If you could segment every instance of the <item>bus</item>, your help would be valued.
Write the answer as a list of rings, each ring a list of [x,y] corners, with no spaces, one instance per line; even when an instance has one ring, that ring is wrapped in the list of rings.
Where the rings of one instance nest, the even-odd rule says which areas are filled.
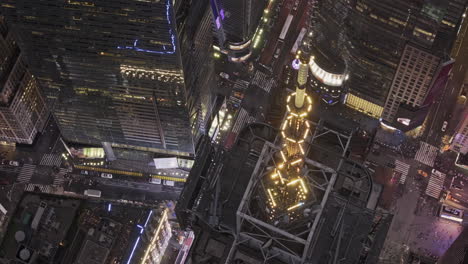
[[[293,15],[289,14],[283,26],[281,33],[279,37],[280,40],[284,40],[284,39],[286,36],[292,21],[293,17]]]
[[[300,32],[295,42],[291,51],[292,54],[296,54],[297,51],[307,31],[306,28],[303,27]]]
[[[100,198],[101,196],[101,191],[98,190],[88,189],[84,191],[84,195],[92,197]]]

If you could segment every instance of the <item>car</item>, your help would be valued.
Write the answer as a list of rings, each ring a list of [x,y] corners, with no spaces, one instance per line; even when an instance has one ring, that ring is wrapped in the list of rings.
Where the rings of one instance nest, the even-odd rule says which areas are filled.
[[[418,174],[424,177],[428,177],[428,176],[427,172],[426,172],[422,170],[418,170],[418,172],[417,170]]]
[[[11,166],[15,166],[16,167],[20,165],[18,161],[10,161],[9,164]]]
[[[112,179],[113,177],[113,175],[108,173],[101,173],[101,177],[103,178]]]
[[[150,178],[149,183],[156,184],[161,184],[162,180],[158,178]]]
[[[164,180],[163,183],[163,185],[170,186],[174,186],[175,182],[173,181],[168,180]]]
[[[229,74],[225,73],[226,72],[221,72],[219,75],[223,78],[225,79],[229,79],[230,78]]]
[[[82,170],[80,173],[83,175],[89,175],[89,172],[85,170]]]
[[[274,58],[278,58],[281,51],[281,48],[277,48],[277,49],[274,54]]]
[[[443,124],[441,131],[444,132],[445,132],[447,127],[448,123],[447,121],[444,121]]]

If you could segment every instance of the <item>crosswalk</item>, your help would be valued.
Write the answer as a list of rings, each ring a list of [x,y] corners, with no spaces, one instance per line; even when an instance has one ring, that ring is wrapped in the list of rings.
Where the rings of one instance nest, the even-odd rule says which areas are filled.
[[[249,115],[247,111],[243,108],[242,107],[239,111],[238,115],[231,131],[238,134],[244,126],[248,121],[249,119]]]
[[[60,168],[60,169],[59,173],[56,174],[54,178],[53,185],[56,186],[61,186],[65,180],[64,177],[66,173],[67,175],[67,169],[65,168]]]
[[[25,191],[32,192],[34,191],[36,187],[39,188],[40,192],[45,193],[52,193],[53,190],[51,186],[49,185],[33,184],[29,184],[25,186]]]
[[[21,183],[25,183],[29,182],[31,178],[34,173],[36,166],[31,164],[24,164],[20,171],[20,172],[17,178],[17,182]]]
[[[437,199],[439,199],[440,194],[443,188],[444,183],[446,175],[443,173],[436,171],[434,172],[436,173],[432,173],[430,177],[428,185],[425,192],[427,195]]]
[[[403,162],[399,160],[396,160],[395,163],[395,171],[396,171],[402,174],[401,175],[399,182],[400,184],[404,184],[410,168],[410,165]]]
[[[260,71],[256,71],[256,72],[251,82],[251,84],[256,85],[268,93],[270,92],[275,83],[274,79],[270,77],[266,74]]]
[[[415,160],[416,160],[428,166],[432,167],[434,166],[434,162],[437,156],[438,148],[431,145],[427,143],[421,141],[420,143],[420,147],[415,156]]]
[[[56,154],[44,154],[41,160],[40,165],[49,166],[60,166],[62,162],[62,158],[60,155]]]

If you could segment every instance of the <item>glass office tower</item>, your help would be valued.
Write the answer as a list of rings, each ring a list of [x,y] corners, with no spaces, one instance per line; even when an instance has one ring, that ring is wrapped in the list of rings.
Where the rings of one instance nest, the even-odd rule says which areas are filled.
[[[212,11],[215,26],[217,35],[218,41],[223,50],[227,52],[229,59],[234,62],[239,62],[244,61],[250,57],[251,53],[250,49],[251,47],[252,39],[259,25],[261,17],[268,1],[264,0],[210,0],[210,4]]]
[[[31,68],[42,86],[64,137],[67,141],[95,145],[109,142],[111,146],[182,155],[190,155],[193,151],[188,112],[186,108],[186,96],[181,59],[178,44],[172,0],[121,0],[117,1],[91,0],[70,0],[64,1],[48,0],[40,1],[18,0],[3,0],[0,9],[21,34],[20,46],[31,56]]]
[[[183,64],[185,83],[187,90],[187,104],[190,116],[190,121],[192,125],[192,132],[195,145],[200,136],[206,133],[213,113],[216,109],[217,89],[217,76],[214,65],[213,50],[213,21],[212,14],[210,9],[209,0],[179,0],[175,2],[175,11],[177,19],[177,31],[179,36],[180,48]]]

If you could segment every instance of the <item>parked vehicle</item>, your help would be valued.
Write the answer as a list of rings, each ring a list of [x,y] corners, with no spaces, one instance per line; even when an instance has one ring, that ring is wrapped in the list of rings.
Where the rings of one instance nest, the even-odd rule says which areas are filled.
[[[424,177],[428,177],[428,175],[425,171],[421,170],[416,171],[418,172],[418,174]]]
[[[447,121],[444,121],[443,124],[441,131],[444,132],[445,132],[447,127],[448,123]]]
[[[92,197],[96,197],[97,198],[101,197],[101,191],[98,190],[88,189],[84,191],[84,195]]]
[[[20,165],[18,161],[10,161],[9,164],[11,166],[15,166],[16,167]]]
[[[103,178],[112,179],[113,177],[113,175],[108,173],[101,173],[101,177]]]
[[[149,183],[156,184],[161,184],[162,180],[158,178],[150,178]]]
[[[175,182],[173,181],[168,180],[164,180],[163,183],[164,185],[169,186],[174,186]]]

